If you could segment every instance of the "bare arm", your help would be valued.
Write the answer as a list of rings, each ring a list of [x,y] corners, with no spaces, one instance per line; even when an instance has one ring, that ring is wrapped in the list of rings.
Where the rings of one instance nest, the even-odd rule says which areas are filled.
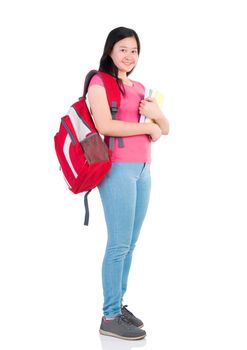
[[[149,123],[135,123],[116,120],[112,120],[110,109],[108,103],[105,89],[101,86],[97,85],[92,85],[88,91],[88,99],[96,127],[99,132],[103,135],[108,136],[129,136],[145,134],[149,134],[154,142],[159,138],[161,134],[161,130],[157,125]]]
[[[161,130],[163,135],[168,135],[169,133],[169,129],[170,129],[168,120],[166,118],[162,111],[161,112],[161,113],[156,116],[155,121],[159,126]]]

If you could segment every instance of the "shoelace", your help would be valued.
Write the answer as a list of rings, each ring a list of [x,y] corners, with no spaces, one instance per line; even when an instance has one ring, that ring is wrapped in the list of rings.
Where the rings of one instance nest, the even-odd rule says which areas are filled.
[[[122,305],[122,309],[124,309],[129,315],[133,316],[133,313],[132,313],[127,309],[128,305],[124,305],[123,307]]]

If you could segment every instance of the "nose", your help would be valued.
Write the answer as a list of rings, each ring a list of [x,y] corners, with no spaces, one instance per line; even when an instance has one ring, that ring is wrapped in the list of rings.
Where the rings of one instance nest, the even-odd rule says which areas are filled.
[[[125,58],[129,60],[133,58],[131,57],[134,56],[132,52],[131,51],[127,51],[125,57]]]
[[[132,55],[130,54],[126,56],[125,57],[126,62],[131,62],[133,59]]]

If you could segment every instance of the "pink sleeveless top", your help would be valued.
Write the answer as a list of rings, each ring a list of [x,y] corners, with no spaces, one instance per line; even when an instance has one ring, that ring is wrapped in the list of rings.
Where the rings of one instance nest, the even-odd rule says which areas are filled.
[[[151,143],[149,135],[142,134],[144,135],[138,135],[132,136],[122,137],[124,145],[121,149],[118,144],[118,139],[114,137],[114,144],[112,162],[142,162],[151,163]],[[129,122],[139,122],[140,115],[139,114],[139,106],[140,102],[144,97],[145,87],[140,83],[132,80],[133,86],[124,85],[125,89],[125,96],[121,95],[121,100],[120,107],[117,114],[117,120]],[[102,79],[96,74],[92,79],[89,86],[96,85],[104,86]]]

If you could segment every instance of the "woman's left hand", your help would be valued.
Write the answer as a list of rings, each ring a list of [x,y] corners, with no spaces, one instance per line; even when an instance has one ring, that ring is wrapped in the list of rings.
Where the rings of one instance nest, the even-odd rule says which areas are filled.
[[[162,114],[162,112],[158,104],[154,98],[149,97],[140,102],[139,111],[140,114],[150,119],[153,119],[154,121],[159,118]]]

